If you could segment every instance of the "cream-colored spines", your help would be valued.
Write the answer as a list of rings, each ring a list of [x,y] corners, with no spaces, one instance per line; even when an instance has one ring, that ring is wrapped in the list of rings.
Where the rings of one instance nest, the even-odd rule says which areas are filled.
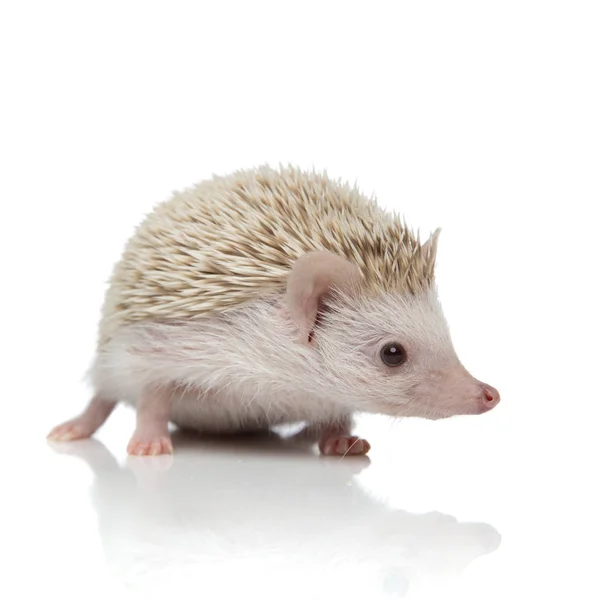
[[[276,169],[264,166],[256,169],[239,171],[225,177],[215,177],[174,195],[148,215],[129,241],[113,273],[103,309],[99,344],[105,343],[120,325],[130,322],[185,319],[218,313],[283,289],[286,277],[296,259],[309,250],[327,250],[345,256],[359,266],[365,280],[374,291],[398,290],[413,293],[427,289],[433,282],[437,233],[424,245],[397,216],[385,211],[356,188],[331,179],[325,173],[307,172],[291,167]]]

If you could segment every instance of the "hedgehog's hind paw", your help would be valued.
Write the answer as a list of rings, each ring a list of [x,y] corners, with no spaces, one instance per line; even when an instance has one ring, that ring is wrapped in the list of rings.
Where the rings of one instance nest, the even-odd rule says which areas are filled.
[[[47,436],[48,440],[57,442],[70,441],[89,438],[96,430],[89,422],[81,416],[65,422],[53,428]]]
[[[83,413],[77,417],[69,420],[53,428],[47,436],[47,440],[59,442],[71,441],[88,438],[104,423],[116,406],[115,402],[104,400],[96,395],[90,402]]]

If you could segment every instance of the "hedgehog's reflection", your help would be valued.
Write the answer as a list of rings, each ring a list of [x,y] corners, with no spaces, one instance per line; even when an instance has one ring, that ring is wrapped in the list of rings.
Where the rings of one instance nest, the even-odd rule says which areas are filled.
[[[362,598],[416,597],[441,585],[444,589],[477,557],[497,549],[501,536],[488,524],[457,522],[455,518],[437,513],[417,514],[394,510],[370,497],[354,477],[369,461],[355,458],[345,460],[315,457],[307,444],[273,435],[220,440],[195,438],[182,432],[174,435],[175,457],[131,458],[124,469],[98,440],[87,440],[58,448],[84,460],[95,474],[92,494],[104,550],[110,567],[129,587],[144,594],[173,593],[179,589],[212,599],[229,598],[255,593],[263,598],[326,598],[331,597]]]

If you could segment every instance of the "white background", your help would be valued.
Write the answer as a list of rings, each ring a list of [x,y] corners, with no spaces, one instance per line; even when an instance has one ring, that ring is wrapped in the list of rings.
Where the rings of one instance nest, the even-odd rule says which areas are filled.
[[[183,597],[329,597],[596,598],[600,499],[597,489],[600,428],[597,210],[600,194],[600,7],[595,1],[371,2],[52,2],[2,1],[0,7],[0,198],[2,430],[0,518],[3,553],[0,596],[17,599],[31,593],[69,598],[158,597],[177,589]],[[81,379],[92,357],[104,284],[135,224],[174,189],[239,168],[279,162],[326,169],[332,175],[353,181],[426,233],[441,225],[437,282],[459,355],[469,371],[500,389],[503,402],[488,415],[435,422],[365,418],[358,428],[372,443],[371,463],[353,478],[342,464],[325,464],[312,455],[298,457],[191,447],[165,471],[137,465],[151,480],[149,488],[132,485],[124,451],[134,416],[118,410],[98,436],[117,462],[91,441],[64,449],[100,466],[95,481],[88,466],[54,451],[43,439],[51,426],[79,411],[89,397]],[[489,525],[479,547],[462,529],[422,521],[428,511]]]

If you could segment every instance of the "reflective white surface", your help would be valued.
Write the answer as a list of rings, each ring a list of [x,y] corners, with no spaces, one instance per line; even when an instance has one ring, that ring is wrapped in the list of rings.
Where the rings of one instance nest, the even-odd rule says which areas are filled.
[[[43,589],[59,590],[62,598],[158,598],[175,593],[184,597],[231,598],[249,594],[267,598],[461,598],[564,597],[594,598],[599,588],[595,576],[598,533],[598,495],[595,483],[595,443],[565,437],[571,447],[559,447],[561,423],[547,419],[543,430],[532,437],[529,426],[510,424],[501,411],[479,418],[457,418],[445,422],[405,421],[394,423],[373,416],[360,419],[357,428],[374,444],[370,459],[320,458],[311,444],[292,434],[228,439],[202,438],[176,432],[174,457],[130,458],[123,451],[134,415],[121,407],[95,439],[67,444],[46,444],[42,429],[56,410],[47,410],[23,438],[16,430],[8,447],[25,446],[5,465],[4,546],[10,549],[4,587],[34,594]]]
[[[451,583],[478,557],[496,550],[500,543],[500,535],[490,524],[458,522],[454,516],[433,512],[419,514],[397,508],[378,497],[362,481],[361,471],[368,468],[363,460],[320,460],[308,450],[273,439],[191,444],[176,438],[177,456],[145,460],[132,458],[124,468],[101,442],[82,443],[63,449],[82,460],[94,475],[90,498],[98,519],[99,537],[110,571],[128,585],[155,592],[162,587],[166,593],[173,585],[211,590],[211,597],[234,597],[246,589],[262,590],[262,595],[276,597],[277,590],[286,589],[295,598],[326,597],[332,594],[365,594],[369,597],[402,597]]]

